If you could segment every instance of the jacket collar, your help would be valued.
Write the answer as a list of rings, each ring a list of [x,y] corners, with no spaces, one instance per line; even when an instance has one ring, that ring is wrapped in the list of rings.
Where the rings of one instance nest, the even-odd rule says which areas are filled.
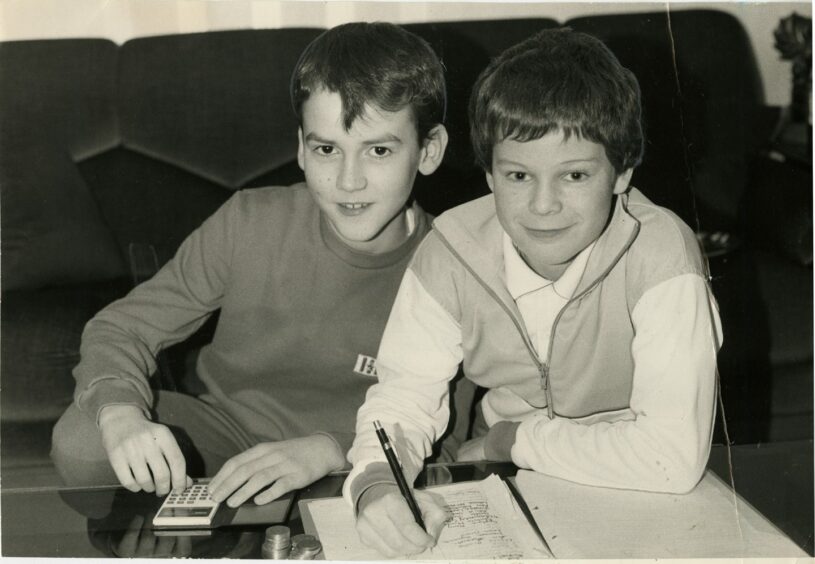
[[[504,266],[502,242],[503,230],[497,218],[493,196],[491,194],[454,208],[434,220],[434,228],[448,247],[478,279],[514,310],[514,302],[504,283],[502,274]],[[619,261],[639,234],[640,223],[628,210],[628,197],[641,198],[639,191],[632,187],[628,192],[615,198],[612,216],[606,228],[598,239],[589,257],[584,273],[575,290],[574,297],[578,297],[602,280]]]

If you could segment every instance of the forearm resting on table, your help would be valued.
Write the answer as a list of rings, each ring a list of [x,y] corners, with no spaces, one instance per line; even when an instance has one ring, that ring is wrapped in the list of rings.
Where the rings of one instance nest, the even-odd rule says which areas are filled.
[[[518,466],[589,485],[679,493],[687,492],[695,486],[704,471],[709,453],[716,399],[716,355],[721,342],[721,328],[716,305],[703,279],[695,275],[682,275],[662,283],[644,293],[632,312],[635,335],[631,348],[635,364],[628,410],[576,419],[538,416],[525,420],[517,430],[511,458]]]
[[[513,461],[520,467],[576,482],[595,486],[675,493],[685,493],[693,488],[704,471],[710,447],[709,434],[703,437],[700,429],[691,430],[670,424],[675,422],[638,421],[596,422],[588,425],[562,418],[521,425],[518,429],[518,439],[513,448]]]

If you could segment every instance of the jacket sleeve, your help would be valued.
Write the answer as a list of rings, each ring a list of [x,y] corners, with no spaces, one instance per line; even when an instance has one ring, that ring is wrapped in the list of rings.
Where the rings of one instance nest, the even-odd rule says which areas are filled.
[[[374,431],[373,422],[379,419],[392,441],[409,484],[415,480],[436,439],[442,435],[449,420],[448,394],[449,382],[456,374],[462,357],[460,328],[452,316],[431,297],[412,270],[408,269],[401,284],[382,339],[377,357],[378,383],[369,388],[366,399],[357,416],[356,437],[347,457],[354,467],[345,483],[344,496],[354,507],[359,496],[369,486],[382,481],[384,454]]]
[[[153,399],[147,378],[157,369],[156,356],[161,349],[183,340],[196,331],[219,305],[229,278],[232,243],[236,240],[237,210],[240,194],[236,194],[183,242],[176,254],[154,277],[135,288],[127,296],[108,305],[88,322],[83,332],[80,348],[80,363],[72,370],[76,380],[75,401],[80,410],[96,421],[100,410],[107,405],[134,405],[141,408],[148,418]]]
[[[632,311],[635,334],[632,346],[635,367],[630,407],[633,417],[623,421],[579,420],[536,416],[520,423],[511,449],[512,459],[519,467],[532,469],[550,475],[590,485],[678,493],[690,491],[703,475],[710,449],[716,396],[716,357],[721,341],[721,327],[716,303],[704,279],[696,274],[684,274],[661,283],[644,293]]]

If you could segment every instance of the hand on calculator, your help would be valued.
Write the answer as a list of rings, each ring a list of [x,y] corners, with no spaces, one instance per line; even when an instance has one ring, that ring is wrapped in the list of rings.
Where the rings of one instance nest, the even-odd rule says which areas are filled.
[[[169,429],[165,426],[148,420],[139,408],[131,405],[114,405],[103,408],[100,414],[99,421],[103,444],[113,469],[121,484],[129,490],[134,492],[142,490],[163,496],[171,491],[176,492],[182,491],[193,482],[186,474],[186,462],[177,442]]]
[[[272,484],[270,488],[256,496],[254,500],[258,505],[270,502],[288,492],[308,485],[332,471],[342,469],[346,460],[338,445],[326,435],[317,434],[306,437],[275,442],[261,443],[232,458],[222,467],[209,484],[209,490],[213,499],[220,502],[226,500],[229,507],[237,507],[262,489]]]

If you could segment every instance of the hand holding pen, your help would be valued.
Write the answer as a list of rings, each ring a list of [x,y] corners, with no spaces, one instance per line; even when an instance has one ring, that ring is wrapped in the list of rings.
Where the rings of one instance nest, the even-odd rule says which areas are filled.
[[[374,485],[362,494],[358,506],[357,531],[363,543],[375,549],[385,556],[391,558],[422,553],[436,544],[436,540],[450,516],[440,496],[424,491],[411,491],[395,453],[394,446],[378,421],[374,423],[376,432],[396,483],[386,483]]]
[[[373,422],[375,430],[401,494],[409,507],[417,524],[426,532],[425,524],[422,519],[420,510],[407,483],[402,469],[389,438],[385,430],[378,420]]]

